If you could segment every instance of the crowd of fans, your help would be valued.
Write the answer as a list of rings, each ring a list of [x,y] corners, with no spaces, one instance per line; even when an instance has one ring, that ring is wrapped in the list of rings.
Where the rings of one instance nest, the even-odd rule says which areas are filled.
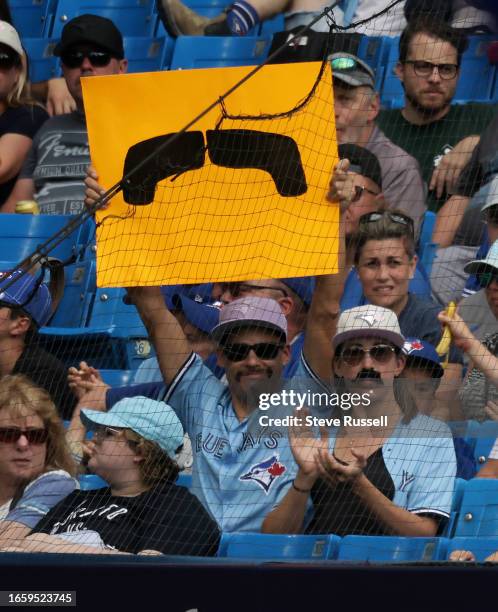
[[[310,533],[428,536],[444,534],[450,513],[456,478],[498,478],[498,454],[495,448],[480,472],[467,441],[450,431],[456,421],[498,419],[498,195],[497,108],[484,104],[452,105],[468,40],[465,32],[494,32],[497,8],[488,2],[442,2],[435,17],[428,2],[408,0],[383,19],[383,33],[401,34],[396,72],[405,89],[403,109],[381,109],[374,70],[353,53],[331,53],[339,163],[332,169],[327,201],[340,204],[338,273],[311,278],[260,279],[192,286],[129,288],[128,293],[149,333],[157,357],[146,359],[129,387],[110,387],[90,362],[68,368],[36,344],[38,329],[48,323],[58,303],[46,285],[20,270],[0,280],[0,548],[13,551],[215,555],[221,532]],[[5,4],[0,25],[0,212],[13,213],[19,200],[37,200],[41,214],[77,214],[104,193],[90,159],[80,78],[126,72],[122,35],[110,19],[88,14],[69,20],[56,47],[68,93],[63,104],[56,105],[50,95],[62,85],[45,86],[51,117],[29,91],[26,56]],[[309,21],[323,7],[323,1],[239,1],[214,20],[201,18],[177,0],[161,0],[157,6],[169,34],[244,35],[261,21],[285,10],[288,28]],[[432,240],[438,246],[431,271],[422,262],[420,236],[427,210],[437,214]],[[263,427],[260,398],[305,395],[300,405],[273,406],[263,414],[281,421]],[[108,484],[103,490],[79,491],[76,476],[89,473],[98,475]],[[340,12],[336,18],[346,25],[372,13],[373,2],[358,2],[354,13]],[[192,467],[191,490],[175,485],[179,470]],[[335,395],[340,404],[324,405],[315,399]],[[455,315],[445,308],[451,300],[459,303]],[[453,558],[471,559],[473,554],[461,550]],[[340,422],[324,427],[322,419],[337,417]],[[374,35],[382,17],[370,24]]]

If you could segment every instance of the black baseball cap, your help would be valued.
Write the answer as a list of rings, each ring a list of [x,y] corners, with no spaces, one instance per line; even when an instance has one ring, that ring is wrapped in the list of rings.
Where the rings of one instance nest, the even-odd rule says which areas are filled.
[[[90,14],[83,14],[71,20],[64,26],[60,40],[54,49],[54,55],[59,56],[68,49],[79,44],[93,44],[109,52],[118,59],[124,59],[124,53],[123,38],[120,31],[111,20],[101,16]]]
[[[382,190],[382,170],[378,158],[368,150],[358,145],[349,143],[347,144],[340,144],[338,148],[339,159],[347,159],[351,162],[350,171],[355,172],[370,179]]]

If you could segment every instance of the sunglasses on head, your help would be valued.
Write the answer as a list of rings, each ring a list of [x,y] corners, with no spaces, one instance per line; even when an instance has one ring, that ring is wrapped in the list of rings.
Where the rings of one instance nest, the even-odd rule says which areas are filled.
[[[386,217],[392,222],[398,224],[402,225],[407,227],[413,236],[414,233],[414,226],[413,219],[410,217],[401,213],[393,213],[388,211],[384,211],[380,212],[374,211],[361,216],[359,220],[359,225],[362,226],[377,222]]]
[[[498,283],[498,272],[491,272],[487,272],[477,273],[477,277],[479,284],[482,288],[488,288],[493,282]]]
[[[61,53],[61,60],[64,65],[69,68],[80,68],[86,57],[94,67],[104,67],[109,64],[113,56],[109,52],[103,51],[92,51],[71,50]]]
[[[221,349],[226,358],[233,362],[237,362],[245,360],[248,356],[251,350],[255,353],[258,359],[267,360],[275,359],[280,351],[284,348],[284,344],[266,343],[259,343],[251,345],[243,343],[226,344]]]
[[[369,72],[364,65],[355,59],[351,57],[347,57],[337,57],[331,60],[330,63],[333,70],[347,71],[350,70],[356,70],[358,69],[366,73]]]
[[[278,287],[264,286],[258,285],[254,285],[250,283],[242,282],[230,282],[226,283],[222,283],[221,286],[223,292],[228,292],[235,298],[239,297],[243,294],[265,290],[269,290],[278,291],[282,293],[284,297],[288,297],[288,293],[285,289]]]
[[[369,350],[361,346],[352,346],[342,350],[339,355],[340,359],[349,365],[356,366],[360,364],[366,354],[370,355],[372,359],[378,363],[384,364],[388,362],[392,356],[397,350],[394,346],[386,344],[373,345]]]
[[[30,444],[42,444],[46,442],[48,438],[48,430],[43,428],[31,428],[25,429],[14,427],[0,427],[0,442],[7,443],[17,443],[21,436],[24,436]]]
[[[15,66],[20,64],[20,59],[19,55],[15,53],[2,50],[0,53],[0,69],[7,70],[12,68]]]

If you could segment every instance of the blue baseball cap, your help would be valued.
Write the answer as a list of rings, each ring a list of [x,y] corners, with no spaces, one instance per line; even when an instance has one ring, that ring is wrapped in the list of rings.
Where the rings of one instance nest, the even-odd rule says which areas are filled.
[[[219,322],[220,309],[221,303],[213,301],[212,294],[213,283],[204,283],[206,284],[162,286],[161,290],[168,308],[170,310],[178,309],[182,311],[189,322],[195,327],[208,334]]]
[[[33,320],[37,327],[41,327],[47,323],[51,315],[52,305],[52,301],[50,292],[47,286],[43,283],[39,284],[37,279],[25,271],[21,270],[17,270],[7,276],[0,274],[0,302],[4,305],[16,307],[20,308]],[[12,281],[14,281],[11,285],[4,289],[2,288]]]
[[[412,337],[406,339],[405,343],[403,347],[403,352],[407,358],[407,363],[421,364],[425,364],[429,363],[434,377],[439,378],[443,377],[444,371],[440,363],[440,358],[436,351],[435,347],[427,341]]]
[[[183,428],[176,414],[168,404],[141,396],[130,398],[125,398],[119,401],[107,412],[86,409],[82,409],[80,416],[82,423],[90,430],[103,426],[131,429],[145,439],[157,443],[173,460],[178,449],[183,443]]]
[[[297,294],[306,306],[309,307],[311,303],[316,284],[315,277],[311,276],[309,277],[296,277],[294,278],[278,279],[284,284],[290,288],[293,292]]]

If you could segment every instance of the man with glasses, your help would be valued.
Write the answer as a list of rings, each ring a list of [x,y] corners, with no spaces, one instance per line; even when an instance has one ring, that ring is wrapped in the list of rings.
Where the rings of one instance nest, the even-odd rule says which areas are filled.
[[[34,137],[33,144],[6,206],[13,209],[17,201],[36,199],[42,214],[79,214],[84,208],[84,180],[90,159],[81,83],[81,77],[120,74],[127,70],[127,61],[124,57],[123,39],[120,32],[111,20],[95,15],[86,14],[77,17],[67,23],[62,30],[61,39],[54,49],[54,54],[60,56],[63,74],[70,92],[77,104],[77,110],[71,113],[54,117],[48,120]]]
[[[385,136],[375,123],[380,110],[380,100],[375,88],[375,73],[370,66],[354,55],[345,53],[335,53],[329,57],[333,75],[335,121],[338,144],[350,143],[363,147],[376,156],[381,168],[382,188],[387,207],[394,207],[407,213],[414,219],[417,235],[426,209],[426,190],[417,161]]]
[[[414,21],[407,26],[399,41],[399,60],[395,70],[402,83],[405,94],[404,108],[381,111],[377,124],[393,142],[404,149],[419,162],[424,180],[428,183],[430,192],[428,203],[430,210],[438,211],[451,193],[463,168],[469,159],[482,131],[491,121],[494,113],[492,107],[476,104],[452,105],[458,82],[462,56],[468,44],[464,34],[436,20],[427,18]]]

